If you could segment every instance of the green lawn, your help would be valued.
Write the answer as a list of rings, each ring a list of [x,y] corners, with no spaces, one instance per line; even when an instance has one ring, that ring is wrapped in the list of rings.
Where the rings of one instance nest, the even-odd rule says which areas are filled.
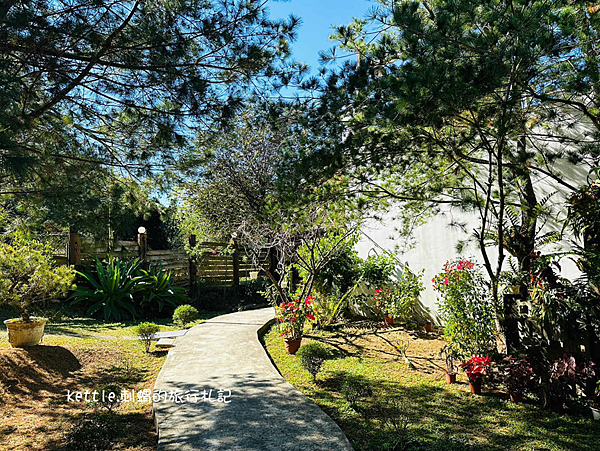
[[[415,370],[409,369],[404,361],[380,347],[378,352],[373,352],[373,333],[365,332],[347,335],[343,332],[313,332],[311,337],[336,349],[337,357],[326,362],[315,384],[308,373],[301,366],[299,357],[286,354],[283,342],[277,330],[271,330],[264,338],[266,347],[283,376],[316,403],[337,422],[357,450],[413,449],[418,450],[600,450],[600,423],[584,417],[555,414],[531,404],[515,404],[508,401],[503,393],[488,393],[483,396],[471,395],[462,375],[462,383],[448,386],[443,378],[443,370],[436,366],[432,345],[424,339],[413,338],[411,346],[418,351],[406,353],[414,360],[429,361],[435,365]],[[358,375],[370,380],[374,394],[358,404],[359,413],[350,407],[341,392],[342,383],[348,375]],[[393,425],[381,419],[387,417],[396,420],[398,433],[392,433]],[[409,426],[404,430],[397,420],[405,418]],[[303,344],[311,340],[305,337]],[[432,349],[427,354],[427,345]]]

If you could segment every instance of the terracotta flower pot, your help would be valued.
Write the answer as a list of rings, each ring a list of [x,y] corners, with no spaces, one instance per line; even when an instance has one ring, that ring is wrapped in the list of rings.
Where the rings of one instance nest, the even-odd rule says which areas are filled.
[[[426,322],[424,327],[426,332],[429,333],[433,332],[433,325],[431,321],[427,321],[429,322]]]
[[[445,375],[447,384],[452,384],[456,383],[456,377],[457,377],[456,373],[451,373],[447,371],[446,371]]]
[[[481,395],[482,387],[482,383],[480,379],[477,379],[473,381],[469,381],[469,385],[470,391],[473,394],[477,395]]]
[[[522,402],[522,398],[523,398],[522,392],[510,392],[510,398],[511,402],[515,403],[519,403]]]
[[[394,325],[394,318],[386,314],[384,316],[385,323],[388,325]]]
[[[285,348],[288,354],[294,355],[298,350],[300,347],[302,338],[298,338],[300,339],[284,339],[285,344]]]
[[[12,347],[21,347],[34,346],[40,343],[44,333],[44,327],[48,320],[47,318],[31,317],[31,322],[25,322],[21,319],[13,319],[5,320],[4,323],[7,327],[8,333],[8,339]]]

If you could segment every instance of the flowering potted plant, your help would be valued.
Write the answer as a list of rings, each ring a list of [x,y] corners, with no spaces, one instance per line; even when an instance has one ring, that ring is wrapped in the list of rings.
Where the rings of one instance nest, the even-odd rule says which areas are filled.
[[[279,323],[278,327],[285,342],[286,350],[289,354],[295,354],[300,347],[304,325],[306,320],[314,321],[315,317],[313,311],[313,303],[314,297],[310,296],[303,300],[297,299],[287,302],[283,302],[275,307],[277,316]]]
[[[469,380],[470,390],[472,394],[480,395],[482,386],[483,378],[487,375],[491,365],[491,360],[489,356],[474,356],[466,362],[460,365],[460,366],[465,372]]]
[[[516,403],[521,402],[523,394],[535,376],[535,372],[526,357],[519,359],[509,356],[504,359],[506,363],[503,369],[502,381],[507,388],[508,389],[511,401]]]
[[[432,279],[433,289],[439,293],[438,304],[438,311],[441,321],[444,325],[444,333],[449,342],[453,344],[462,355],[485,355],[495,349],[497,341],[496,308],[491,292],[489,283],[476,265],[472,261],[464,259],[444,263],[443,270]]]
[[[394,325],[394,318],[391,314],[392,302],[393,293],[392,295],[392,289],[388,287],[389,288],[377,288],[375,291],[374,301],[375,300],[374,308],[379,311],[383,313],[385,323],[389,325]]]

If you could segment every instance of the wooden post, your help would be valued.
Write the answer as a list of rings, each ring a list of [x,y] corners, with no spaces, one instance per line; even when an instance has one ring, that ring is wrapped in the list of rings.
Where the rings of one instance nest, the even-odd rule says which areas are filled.
[[[70,226],[68,230],[67,255],[67,264],[70,266],[76,266],[81,264],[81,239],[77,230],[75,226]]]
[[[189,272],[190,294],[193,296],[196,292],[197,272],[197,268],[196,263],[194,258],[191,254],[189,257]],[[196,239],[196,235],[192,234],[193,235],[189,235],[189,245],[191,249],[195,248],[196,244],[197,244]]]
[[[140,227],[138,230],[138,251],[139,257],[142,261],[146,260],[148,248],[147,235],[146,229],[144,227]]]
[[[233,252],[233,282],[234,286],[239,286],[240,279],[239,270],[239,249],[237,240],[234,238],[232,238],[232,243],[234,251]]]

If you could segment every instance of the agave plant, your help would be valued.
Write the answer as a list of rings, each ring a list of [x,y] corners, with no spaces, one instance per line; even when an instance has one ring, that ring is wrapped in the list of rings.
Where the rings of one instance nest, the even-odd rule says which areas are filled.
[[[187,300],[185,290],[181,287],[176,287],[172,286],[173,282],[173,276],[171,272],[163,269],[161,265],[153,265],[148,270],[140,269],[140,273],[144,279],[144,286],[140,293],[142,306],[152,310],[157,308],[160,313],[166,304],[174,308]]]
[[[146,282],[144,274],[140,274],[141,261],[137,259],[130,261],[121,261],[111,256],[106,265],[96,258],[96,274],[78,272],[91,286],[79,286],[75,293],[71,296],[75,303],[85,302],[87,304],[91,304],[86,313],[90,315],[102,310],[105,320],[112,318],[118,321],[129,316],[135,318],[137,314],[134,302],[134,294],[145,289]]]

